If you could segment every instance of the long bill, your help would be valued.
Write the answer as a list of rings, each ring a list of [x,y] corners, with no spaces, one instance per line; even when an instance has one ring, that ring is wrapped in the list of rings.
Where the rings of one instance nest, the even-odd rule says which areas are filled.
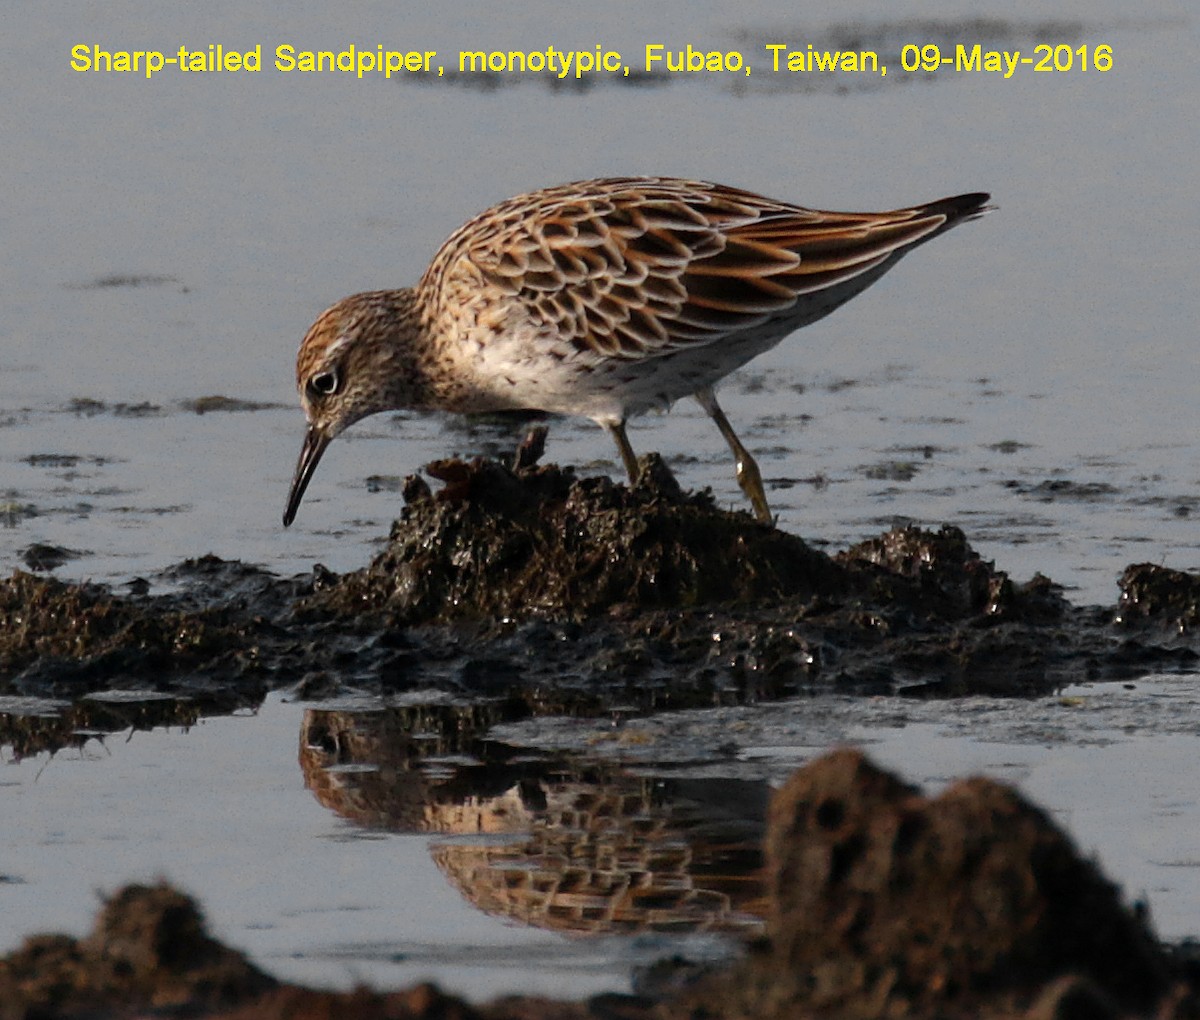
[[[328,434],[316,426],[310,426],[306,433],[290,489],[283,517],[283,524],[286,528],[292,523],[309,482],[330,440]]]

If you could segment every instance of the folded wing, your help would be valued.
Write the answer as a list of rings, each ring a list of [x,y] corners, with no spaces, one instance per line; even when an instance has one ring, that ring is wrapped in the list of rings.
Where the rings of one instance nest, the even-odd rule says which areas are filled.
[[[876,213],[844,213],[810,210],[715,184],[662,178],[628,178],[576,183],[512,199],[472,220],[446,242],[428,272],[442,293],[481,282],[511,297],[526,315],[556,332],[583,356],[632,360],[663,355],[689,346],[702,345],[787,315],[802,317],[804,302],[833,307],[843,286],[848,297],[859,290],[852,282],[948,228],[987,212],[987,194],[962,195],[910,208]]]

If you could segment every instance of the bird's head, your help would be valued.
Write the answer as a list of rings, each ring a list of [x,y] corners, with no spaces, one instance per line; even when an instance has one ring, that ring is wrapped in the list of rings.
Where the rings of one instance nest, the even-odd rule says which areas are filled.
[[[339,301],[322,313],[310,328],[299,349],[296,366],[297,386],[308,426],[291,486],[283,519],[285,527],[292,523],[305,491],[321,457],[330,442],[350,425],[372,414],[414,405],[417,384],[411,359],[407,357],[409,342],[416,324],[412,291],[388,291],[357,294]]]

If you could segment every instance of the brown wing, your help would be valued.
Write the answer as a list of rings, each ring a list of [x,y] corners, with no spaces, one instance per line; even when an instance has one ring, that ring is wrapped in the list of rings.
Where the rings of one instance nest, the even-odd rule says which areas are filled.
[[[451,236],[435,258],[422,286],[444,293],[454,290],[455,278],[480,280],[520,303],[530,316],[551,326],[580,353],[636,360],[711,341],[792,313],[805,300],[830,308],[859,290],[850,282],[958,222],[984,213],[987,195],[966,195],[912,208],[880,213],[840,213],[809,210],[715,184],[660,178],[624,178],[575,183],[514,198],[480,215]]]

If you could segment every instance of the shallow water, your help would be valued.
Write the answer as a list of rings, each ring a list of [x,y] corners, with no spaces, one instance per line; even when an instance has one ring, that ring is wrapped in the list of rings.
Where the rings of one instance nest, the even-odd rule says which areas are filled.
[[[530,779],[497,781],[488,796],[460,793],[471,756],[431,756],[415,771],[399,770],[386,742],[351,763],[312,764],[311,708],[272,694],[257,714],[210,719],[191,729],[118,734],[71,751],[6,762],[0,787],[3,814],[0,952],[33,930],[86,931],[100,893],[128,881],[167,878],[199,897],[216,933],[279,977],[348,989],[363,980],[386,986],[430,978],[478,999],[507,992],[586,993],[629,989],[636,966],[678,952],[703,960],[736,951],[718,932],[755,933],[753,877],[736,870],[750,855],[730,855],[730,818],[755,819],[755,783],[775,783],[831,745],[854,743],[933,794],[954,777],[977,772],[1017,784],[1055,817],[1125,890],[1127,898],[1147,901],[1160,936],[1172,940],[1200,935],[1200,850],[1193,764],[1200,749],[1196,688],[1190,678],[1152,677],[1135,684],[1080,686],[1052,700],[920,702],[824,696],[762,707],[668,714],[615,727],[594,721],[540,720],[498,728],[495,735],[530,753],[510,760],[512,769],[558,753],[573,763],[566,786],[576,803],[596,804],[591,838],[572,813],[548,821],[503,813],[502,805],[531,804]],[[563,865],[551,848],[583,867],[593,837],[631,853],[630,833],[662,831],[658,857],[674,848],[685,867],[658,880],[657,904],[672,883],[732,897],[717,921],[705,917],[702,895],[675,912],[674,934],[645,930],[619,938],[603,919],[576,919],[564,870],[559,877],[559,909],[501,908],[494,891],[528,874],[547,876]],[[317,710],[370,720],[381,706],[366,699],[329,704]],[[554,802],[554,770],[539,781]],[[642,800],[629,791],[640,781],[654,792]],[[612,807],[635,796],[623,819]]]
[[[502,726],[498,735],[515,743],[613,757],[656,776],[764,777],[777,782],[833,745],[852,744],[931,794],[964,775],[983,774],[1018,786],[1068,831],[1085,854],[1094,855],[1109,876],[1123,886],[1128,900],[1145,899],[1161,937],[1172,940],[1200,935],[1200,839],[1197,835],[1196,753],[1200,745],[1200,704],[1194,676],[1151,676],[1133,683],[1072,686],[1052,698],[1032,700],[970,698],[946,701],[821,696],[768,706],[679,713],[629,722],[618,730],[581,719]]]
[[[648,41],[727,48],[837,38],[834,24],[774,4],[658,3],[620,15],[579,3],[457,4],[455,19],[367,2],[178,11],[140,0],[95,9],[71,0],[8,11],[0,74],[6,96],[0,264],[0,567],[11,569],[34,542],[74,551],[56,576],[122,583],[207,551],[292,574],[319,561],[338,571],[362,565],[400,508],[396,482],[436,456],[510,447],[519,436],[504,427],[413,414],[360,423],[329,451],[291,530],[279,521],[303,426],[291,383],[295,348],[314,315],[344,293],[413,282],[447,233],[489,203],[539,185],[613,173],[670,173],[720,180],[823,208],[885,208],[969,190],[991,189],[1000,211],[935,241],[833,317],[791,338],[725,385],[724,407],[760,460],[782,526],[837,548],[901,519],[961,525],[975,546],[1018,579],[1043,571],[1081,602],[1112,603],[1120,568],[1143,559],[1195,570],[1200,450],[1194,440],[1197,291],[1190,252],[1197,232],[1196,136],[1195,17],[1183,4],[1158,0],[1131,19],[1122,4],[1073,2],[1056,7],[1050,28],[1039,4],[1006,5],[984,26],[969,5],[918,0],[890,6],[886,23],[865,3],[840,9],[879,49],[932,36],[1028,49],[1048,32],[1115,49],[1113,72],[877,82],[712,78],[560,89],[539,81],[362,82],[329,75],[80,75],[67,70],[71,45],[93,41],[110,49],[207,45],[332,48],[373,39],[416,49],[608,45],[634,52]],[[187,735],[154,733],[5,767],[0,782],[5,829],[0,950],[32,930],[85,926],[98,888],[162,872],[200,895],[219,931],[280,975],[345,984],[436,975],[473,995],[537,987],[532,976],[552,960],[554,991],[620,987],[643,952],[618,941],[582,944],[473,912],[433,871],[429,835],[365,835],[319,807],[292,766],[300,709],[274,700],[257,716],[209,721]],[[850,702],[838,724],[796,742],[769,730],[714,773],[774,778],[832,740],[859,739],[918,781],[986,766],[1045,800],[1132,892],[1148,896],[1164,936],[1197,933],[1193,718],[1186,678],[1121,703],[1095,739],[1085,713],[1046,703],[941,707]],[[670,414],[633,423],[634,446],[663,452],[684,482],[740,504],[724,443],[687,400]],[[608,438],[588,422],[554,421],[548,458],[617,473]],[[225,410],[194,402],[216,394],[241,402]],[[814,703],[795,703],[788,719],[808,720]]]
[[[255,714],[207,720],[190,731],[143,732],[87,743],[82,750],[6,763],[0,788],[6,822],[0,844],[6,880],[0,887],[0,949],[7,951],[25,934],[46,930],[87,931],[97,904],[97,895],[127,882],[168,878],[199,898],[215,932],[279,977],[351,988],[359,980],[391,986],[431,977],[478,996],[532,987],[549,994],[566,982],[583,993],[610,985],[626,950],[617,945],[574,943],[493,920],[472,909],[439,874],[430,855],[431,835],[383,833],[357,828],[325,810],[305,787],[295,756],[303,708],[275,695]]]
[[[979,25],[954,4],[906,3],[882,22],[864,5],[838,15],[883,51],[912,35],[1031,47],[1046,31],[1115,47],[1115,68],[1106,75],[1016,73],[1010,80],[942,73],[933,81],[893,74],[886,85],[716,77],[562,91],[530,77],[488,88],[298,74],[129,76],[68,71],[68,47],[82,40],[126,47],[221,37],[227,44],[334,46],[349,38],[395,39],[446,50],[597,38],[633,53],[645,41],[680,38],[677,3],[610,19],[597,10],[527,2],[501,16],[481,6],[450,24],[429,14],[298,4],[285,15],[228,10],[220,19],[132,2],[100,16],[73,0],[14,12],[2,74],[11,105],[2,214],[11,241],[0,258],[7,295],[0,325],[0,556],[9,563],[38,540],[83,552],[61,574],[119,581],[203,550],[297,572],[319,559],[336,570],[359,565],[399,508],[398,494],[367,479],[403,477],[434,457],[480,448],[479,438],[435,417],[380,418],[361,423],[331,450],[291,531],[278,523],[302,428],[291,384],[294,349],[317,311],[346,292],[413,282],[442,238],[473,212],[530,186],[607,173],[658,172],[710,177],[826,208],[883,208],[964,190],[991,189],[1000,212],[937,240],[833,317],[791,338],[726,387],[726,409],[761,458],[783,526],[833,545],[856,540],[896,517],[957,523],[1018,578],[1040,569],[1092,602],[1113,598],[1113,577],[1127,561],[1161,558],[1182,569],[1200,564],[1191,522],[1200,462],[1186,422],[1200,358],[1193,337],[1197,296],[1188,250],[1197,225],[1191,123],[1197,85],[1187,73],[1197,33],[1183,6],[1162,0],[1131,21],[1118,4],[1056,7],[1054,28],[1029,4]],[[636,423],[633,442],[672,458],[688,486],[710,485],[730,504],[740,503],[722,440],[689,400],[669,416]],[[687,5],[686,36],[730,47],[769,37],[827,40],[832,28],[757,2],[732,15],[715,4]],[[589,423],[559,422],[551,431],[550,458],[617,471],[608,438]],[[193,413],[182,403],[215,394],[270,405],[259,411]],[[1043,482],[1083,487],[1048,493]]]

